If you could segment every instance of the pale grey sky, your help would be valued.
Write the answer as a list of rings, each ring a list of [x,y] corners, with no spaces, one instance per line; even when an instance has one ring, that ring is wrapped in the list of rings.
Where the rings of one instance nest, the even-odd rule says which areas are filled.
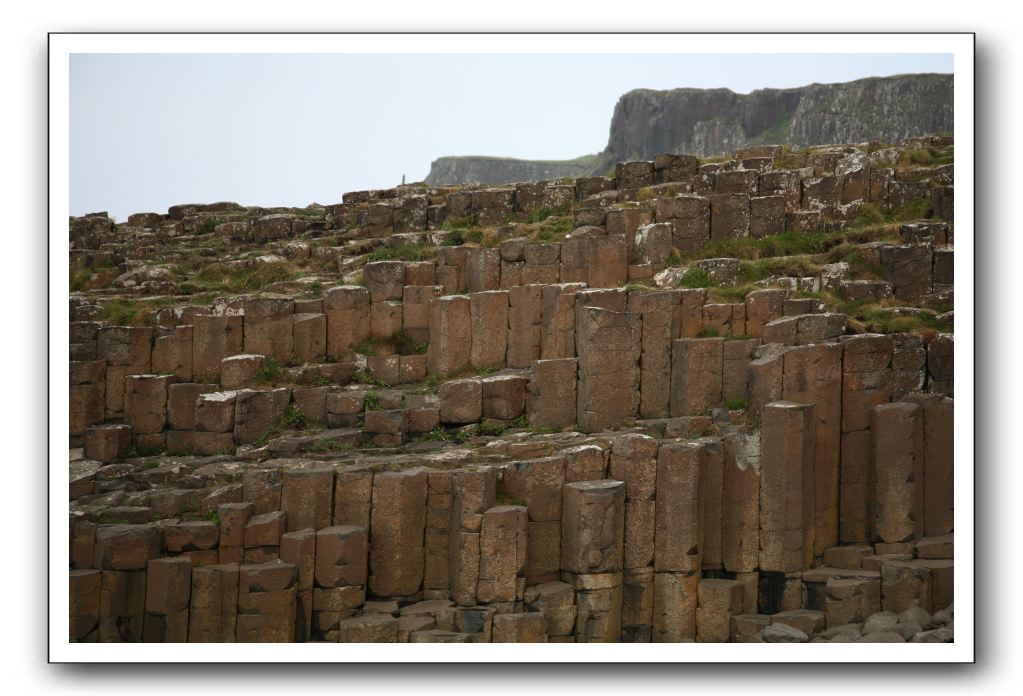
[[[780,88],[914,72],[953,72],[951,54],[517,55],[168,54],[73,54],[70,66],[70,135],[71,215],[106,210],[122,221],[132,212],[165,212],[171,204],[227,200],[265,206],[339,202],[344,191],[388,187],[425,178],[433,159],[446,155],[489,155],[536,159],[565,159],[601,151],[606,144],[613,108],[620,95],[635,88],[726,87],[743,94],[764,87]]]

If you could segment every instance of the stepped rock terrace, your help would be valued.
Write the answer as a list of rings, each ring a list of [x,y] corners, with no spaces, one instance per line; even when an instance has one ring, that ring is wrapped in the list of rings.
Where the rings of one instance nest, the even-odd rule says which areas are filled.
[[[70,219],[69,639],[94,642],[944,642],[953,640],[954,167],[952,137],[930,136],[905,141],[810,148],[748,147],[712,161],[679,154],[617,164],[614,177],[580,177],[496,187],[414,185],[344,194],[341,203],[300,208],[248,208],[232,203],[172,206],[166,214],[139,213],[118,224],[102,213]]]

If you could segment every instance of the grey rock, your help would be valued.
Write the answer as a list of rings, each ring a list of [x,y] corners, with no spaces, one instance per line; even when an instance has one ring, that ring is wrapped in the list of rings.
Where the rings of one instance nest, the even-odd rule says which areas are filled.
[[[858,643],[902,643],[906,642],[901,634],[893,632],[882,631],[865,635],[861,638],[855,641]]]
[[[862,631],[864,636],[880,632],[894,632],[898,624],[898,619],[896,615],[890,612],[882,612],[870,616],[864,624]]]
[[[898,614],[899,621],[903,623],[915,623],[920,625],[922,630],[926,630],[932,627],[932,615],[919,606],[913,606]]]
[[[761,634],[765,642],[772,643],[804,643],[809,641],[809,637],[803,632],[793,627],[786,624],[772,624],[764,629]]]
[[[954,642],[954,631],[946,626],[934,630],[918,632],[907,642],[918,643],[937,643]]]

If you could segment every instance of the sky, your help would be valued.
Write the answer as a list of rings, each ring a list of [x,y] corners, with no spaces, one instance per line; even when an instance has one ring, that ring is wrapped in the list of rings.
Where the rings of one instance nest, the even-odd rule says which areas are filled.
[[[105,210],[121,222],[135,212],[164,212],[173,204],[227,201],[264,206],[300,206],[340,202],[342,192],[386,187],[424,179],[434,158],[449,155],[485,155],[535,159],[567,159],[601,151],[606,144],[614,106],[620,96],[631,89],[727,88],[740,92],[917,72],[953,72],[951,54],[477,55],[229,54],[72,54],[70,66],[70,213],[76,215]]]

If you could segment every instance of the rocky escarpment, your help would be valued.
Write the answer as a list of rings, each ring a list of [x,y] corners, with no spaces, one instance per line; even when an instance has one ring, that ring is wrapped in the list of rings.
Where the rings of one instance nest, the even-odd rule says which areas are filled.
[[[569,161],[535,161],[477,157],[441,158],[434,162],[426,183],[435,184],[478,182],[492,184],[604,173],[617,161],[652,159],[658,153],[689,154],[711,156],[749,145],[780,144],[807,146],[843,142],[884,141],[893,142],[927,133],[953,131],[953,76],[942,74],[911,74],[834,84],[817,84],[791,89],[761,89],[745,95],[722,89],[631,90],[620,98],[614,110],[607,146],[598,156]]]
[[[432,185],[455,183],[477,182],[495,184],[585,176],[591,173],[597,156],[589,155],[572,160],[526,160],[507,158],[478,156],[456,157],[442,157],[432,162],[430,172],[426,179],[426,183]]]

